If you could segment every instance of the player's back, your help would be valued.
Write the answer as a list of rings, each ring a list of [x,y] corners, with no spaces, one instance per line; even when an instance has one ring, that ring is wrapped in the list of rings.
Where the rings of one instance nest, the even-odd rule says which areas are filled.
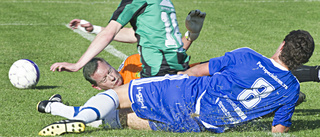
[[[170,0],[146,0],[147,6],[144,10],[144,12],[139,15],[135,24],[130,24],[136,27],[136,35],[140,35],[138,37],[139,41],[139,45],[146,47],[159,49],[168,52],[170,51],[175,53],[178,48],[182,47],[181,33],[180,33],[176,17],[176,14],[174,6]]]
[[[248,48],[242,48],[226,53],[224,57],[214,58],[209,61],[209,68],[212,75],[208,80],[210,84],[206,88],[206,90],[202,97],[198,99],[201,105],[196,108],[199,113],[201,122],[209,127],[213,126],[218,128],[212,128],[218,132],[222,132],[225,124],[231,127],[239,123],[245,122],[262,116],[272,112],[283,106],[285,104],[295,104],[299,90],[299,84],[295,77],[287,70],[274,61],[263,56]]]

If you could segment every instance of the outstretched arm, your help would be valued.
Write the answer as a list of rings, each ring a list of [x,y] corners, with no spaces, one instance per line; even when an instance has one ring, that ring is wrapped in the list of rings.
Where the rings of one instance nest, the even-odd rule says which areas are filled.
[[[185,23],[185,25],[188,30],[185,35],[186,36],[181,39],[184,44],[183,48],[187,51],[193,41],[195,41],[198,37],[202,28],[206,13],[199,10],[192,10],[194,11],[190,11],[186,18]],[[69,26],[70,28],[75,29],[79,29],[86,32],[98,34],[99,33],[104,29],[103,27],[94,25],[89,22],[85,20],[75,19],[74,19],[70,21]],[[133,29],[134,28],[122,28],[117,34],[114,38],[115,41],[127,43],[135,43],[137,42],[137,38],[135,37],[135,33]]]
[[[74,19],[70,21],[69,26],[70,28],[74,29],[78,29],[88,33],[92,33],[97,34],[101,32],[104,28],[104,27],[94,25],[89,22],[85,20],[78,19]],[[115,41],[127,43],[135,43],[137,42],[137,38],[135,37],[135,33],[133,29],[134,28],[122,28],[117,34],[114,38]]]
[[[96,37],[90,45],[88,49],[87,50],[78,61],[76,64],[66,62],[58,63],[53,64],[50,69],[52,71],[58,70],[59,71],[70,71],[72,72],[80,70],[82,67],[94,57],[98,54],[112,41],[114,37],[120,30],[122,26],[121,24],[117,22],[112,20],[107,26],[107,27],[102,30]]]
[[[122,28],[119,32],[115,37],[114,40],[119,42],[130,43],[135,43],[137,42],[137,38],[135,36],[135,30],[134,32],[133,28]]]

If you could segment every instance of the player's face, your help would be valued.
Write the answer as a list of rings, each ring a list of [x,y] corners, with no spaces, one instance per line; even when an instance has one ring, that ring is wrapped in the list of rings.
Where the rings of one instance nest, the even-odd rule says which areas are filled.
[[[99,60],[98,65],[98,67],[95,73],[91,76],[97,83],[97,87],[101,87],[100,88],[105,90],[110,89],[112,89],[119,86],[123,84],[123,80],[121,75],[111,66],[104,62],[100,62]]]

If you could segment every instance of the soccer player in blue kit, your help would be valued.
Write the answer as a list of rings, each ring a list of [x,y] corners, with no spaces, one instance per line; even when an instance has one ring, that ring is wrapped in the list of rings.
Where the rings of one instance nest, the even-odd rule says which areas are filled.
[[[274,118],[272,124],[272,132],[287,132],[292,123],[291,120],[299,94],[300,86],[296,77],[292,75],[291,70],[307,62],[311,56],[314,50],[314,42],[312,37],[307,31],[297,30],[289,33],[271,58],[266,57],[249,48],[240,48],[227,53],[223,56],[210,59],[209,62],[195,66],[177,75],[168,75],[160,77],[146,78],[133,80],[128,84],[99,93],[88,100],[84,105],[91,108],[79,112],[73,119],[59,121],[45,127],[38,133],[41,135],[57,135],[70,132],[78,133],[85,131],[85,124],[98,119],[117,109],[130,108],[134,111],[137,116],[149,122],[144,129],[149,129],[161,131],[180,132],[193,132],[210,131],[216,133],[221,133],[228,129],[274,112]]]

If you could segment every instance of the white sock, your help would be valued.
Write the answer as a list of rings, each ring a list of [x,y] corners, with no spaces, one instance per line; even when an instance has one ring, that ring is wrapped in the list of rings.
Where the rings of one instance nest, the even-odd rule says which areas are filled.
[[[103,92],[99,93],[95,96],[91,97],[81,108],[78,114],[74,117],[72,119],[82,120],[86,123],[88,123],[101,119],[105,117],[111,112],[116,110],[116,109],[119,105],[119,100],[118,96],[114,90],[110,89]]]
[[[53,102],[50,104],[51,110],[51,114],[54,115],[65,117],[65,118],[70,119],[74,117],[75,113],[75,108],[77,107],[69,106],[68,106],[60,102]]]

